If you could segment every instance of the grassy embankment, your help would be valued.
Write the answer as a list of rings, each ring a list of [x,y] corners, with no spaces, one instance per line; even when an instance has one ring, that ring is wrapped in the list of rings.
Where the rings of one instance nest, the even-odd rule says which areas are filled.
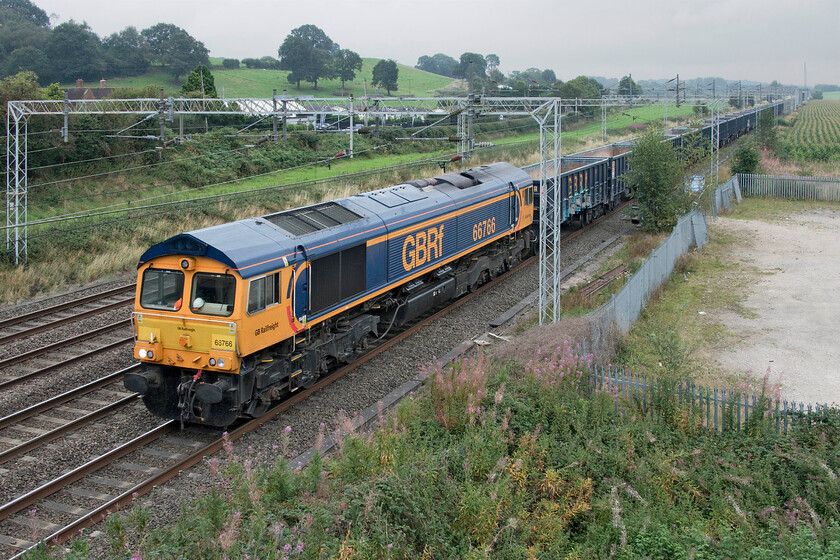
[[[341,90],[341,80],[319,80],[317,91],[310,82],[302,82],[300,89],[287,81],[288,71],[253,69],[243,68],[231,70],[215,67],[211,68],[217,92],[220,97],[233,98],[270,98],[274,88],[280,95],[285,88],[288,95],[311,95],[317,97],[329,97],[353,95],[359,97],[375,94],[375,89],[371,84],[373,67],[380,59],[364,58],[362,68],[353,81],[345,82],[345,90]],[[434,91],[451,87],[458,89],[451,78],[423,71],[406,65],[398,64],[399,74],[398,89],[391,92],[393,96],[410,95],[417,97],[427,97],[434,96]],[[142,88],[153,84],[164,88],[165,96],[178,96],[185,76],[181,76],[181,81],[175,82],[169,73],[153,70],[142,76],[127,78],[117,78],[108,80],[107,87],[128,88]],[[379,92],[384,95],[388,92],[383,89]]]

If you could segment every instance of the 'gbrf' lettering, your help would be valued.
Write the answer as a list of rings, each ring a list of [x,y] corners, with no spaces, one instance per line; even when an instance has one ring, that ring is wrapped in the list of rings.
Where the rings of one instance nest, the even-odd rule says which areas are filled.
[[[408,271],[439,258],[442,256],[442,246],[444,225],[442,224],[436,228],[431,228],[406,237],[402,250],[402,262],[405,270]]]

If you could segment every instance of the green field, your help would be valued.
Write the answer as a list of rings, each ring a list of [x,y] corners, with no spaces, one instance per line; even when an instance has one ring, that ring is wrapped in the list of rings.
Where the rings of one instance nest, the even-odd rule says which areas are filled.
[[[837,161],[840,157],[840,100],[815,100],[809,102],[802,107],[791,128],[786,131],[785,138],[789,150],[796,158],[817,161]]]
[[[312,95],[316,97],[328,97],[345,96],[351,93],[357,97],[374,93],[375,89],[371,84],[373,67],[380,59],[364,58],[362,70],[357,74],[355,81],[345,83],[345,92],[341,92],[341,84],[339,80],[320,80],[316,91],[310,82],[302,82],[300,91],[287,80],[288,71],[239,68],[235,70],[228,70],[213,66],[212,71],[218,95],[227,98],[271,98],[273,89],[277,89],[279,94],[285,89],[289,95]],[[392,96],[411,95],[418,97],[434,96],[434,91],[449,85],[454,81],[447,77],[434,74],[403,65],[399,65],[399,89],[391,92]],[[109,87],[141,88],[154,84],[164,88],[166,95],[177,95],[186,76],[181,76],[179,81],[175,82],[170,74],[159,70],[153,70],[142,76],[107,80]],[[384,89],[379,93],[388,94]]]
[[[824,91],[823,96],[825,100],[840,100],[840,91],[834,91],[832,92],[825,92]]]

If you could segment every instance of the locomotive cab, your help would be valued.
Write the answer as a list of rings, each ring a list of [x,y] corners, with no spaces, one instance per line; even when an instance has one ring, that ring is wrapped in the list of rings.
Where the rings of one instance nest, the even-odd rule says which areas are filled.
[[[155,258],[143,265],[138,272],[138,286],[133,317],[135,336],[134,356],[143,363],[140,372],[126,374],[124,381],[126,387],[141,394],[148,409],[158,416],[217,426],[228,426],[244,411],[251,416],[259,415],[280,392],[277,383],[283,376],[264,365],[273,361],[269,355],[260,356],[260,347],[252,341],[260,336],[240,337],[241,331],[264,333],[262,346],[269,346],[293,336],[288,319],[281,321],[292,301],[281,299],[279,278],[291,276],[291,271],[282,270],[253,279],[244,279],[237,273],[210,259],[175,255]],[[254,384],[274,385],[271,391],[262,392]],[[297,389],[286,382],[285,390]],[[285,371],[289,379],[293,372]]]

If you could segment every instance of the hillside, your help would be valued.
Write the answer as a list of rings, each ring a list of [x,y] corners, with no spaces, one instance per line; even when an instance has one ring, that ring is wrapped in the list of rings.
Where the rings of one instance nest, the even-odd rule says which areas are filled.
[[[351,94],[357,97],[376,92],[371,84],[373,67],[381,59],[364,57],[362,70],[358,73],[355,80],[345,84],[346,91],[342,94],[340,80],[319,80],[317,91],[310,82],[302,82],[300,91],[287,81],[288,71],[241,68],[234,70],[229,70],[216,66],[211,68],[219,95],[227,98],[244,97],[271,98],[273,88],[277,89],[280,94],[285,88],[289,95],[312,95],[316,97],[327,97],[344,96]],[[447,86],[452,82],[450,78],[419,70],[409,66],[398,64],[399,72],[399,90],[391,92],[393,96],[412,95],[419,97],[435,96],[434,91]],[[110,79],[107,83],[108,87],[127,88],[139,88],[155,84],[163,87],[166,95],[177,95],[186,76],[182,76],[178,83],[174,82],[171,75],[156,68],[141,76]],[[62,87],[72,87],[71,83]]]

